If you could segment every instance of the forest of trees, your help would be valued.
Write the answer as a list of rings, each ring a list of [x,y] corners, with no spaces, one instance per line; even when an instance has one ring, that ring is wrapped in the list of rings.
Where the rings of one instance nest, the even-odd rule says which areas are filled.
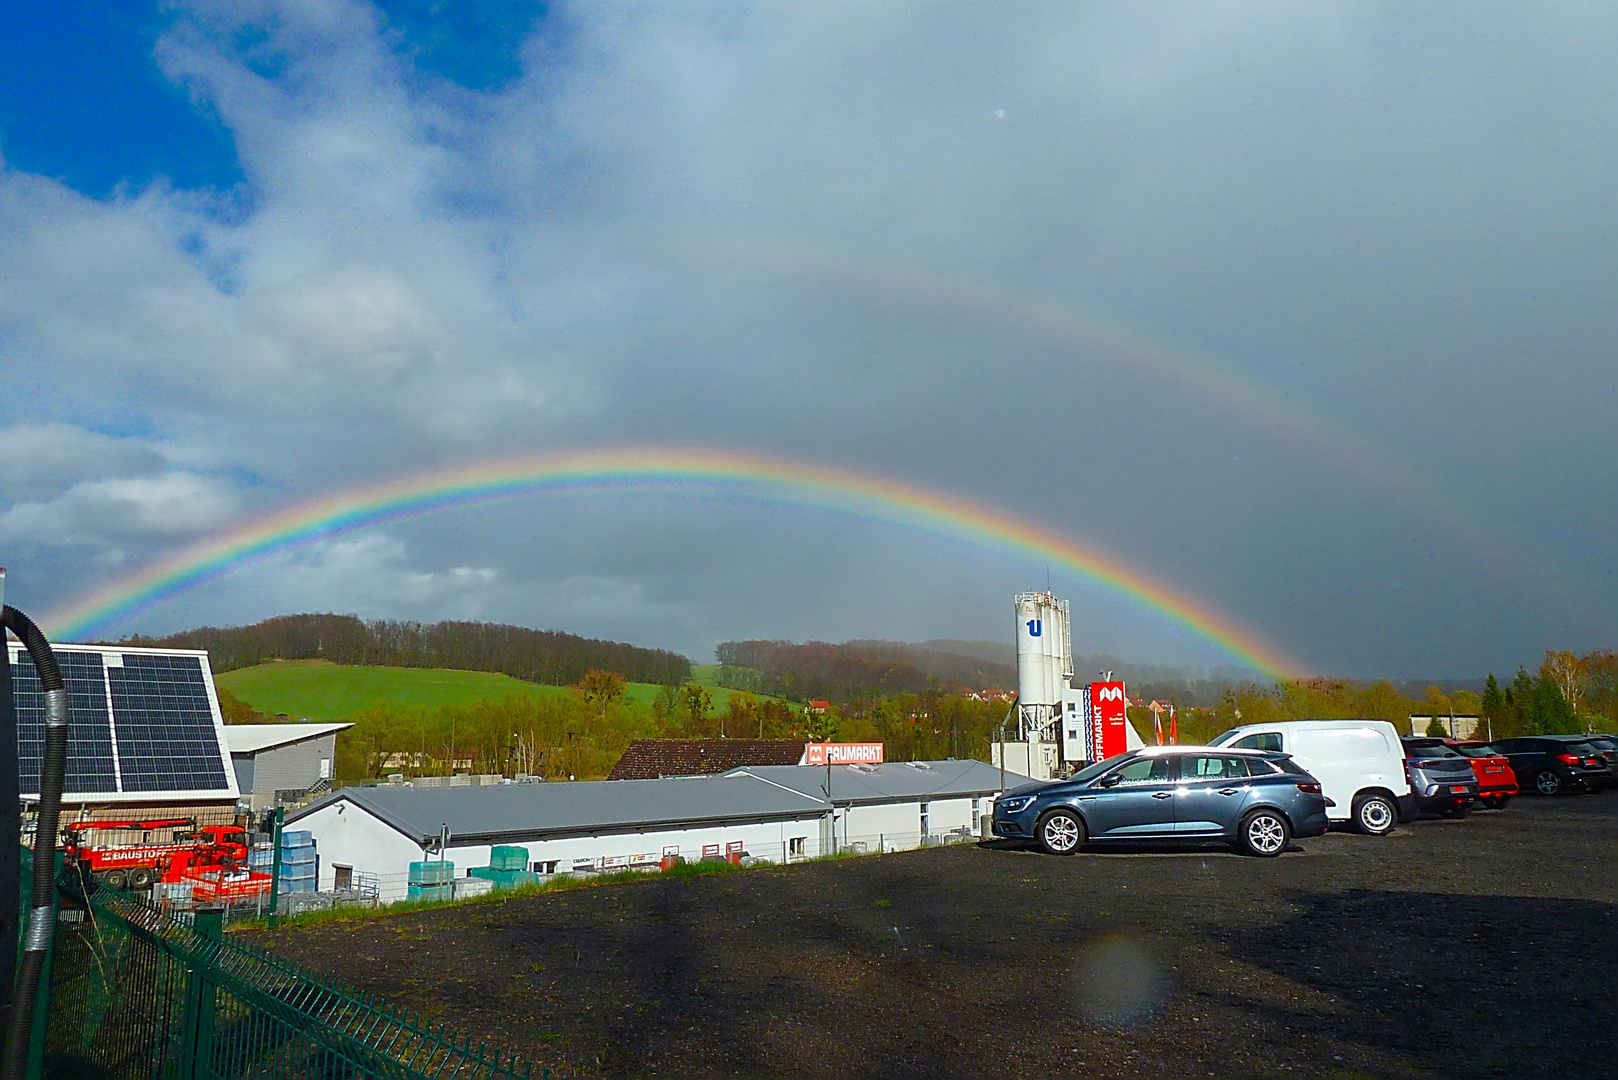
[[[799,700],[821,699],[841,704],[873,701],[896,694],[926,695],[956,688],[987,689],[1014,689],[1017,683],[1015,666],[904,643],[866,640],[842,643],[749,640],[722,642],[715,651],[721,667],[719,685]]]
[[[127,637],[119,644],[208,650],[213,670],[221,672],[274,660],[324,659],[334,663],[499,672],[530,682],[551,685],[573,685],[592,669],[616,671],[630,681],[658,684],[681,683],[690,678],[691,661],[676,653],[581,637],[566,633],[479,622],[447,621],[434,624],[389,620],[362,621],[354,615],[302,614],[275,617],[253,625],[223,628],[203,627],[159,638]]]

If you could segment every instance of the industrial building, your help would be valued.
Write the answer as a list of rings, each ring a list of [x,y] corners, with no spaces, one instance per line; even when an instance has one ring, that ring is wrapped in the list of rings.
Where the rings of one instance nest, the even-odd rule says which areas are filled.
[[[288,826],[311,833],[319,852],[321,890],[361,876],[375,881],[382,902],[406,898],[411,864],[440,858],[453,865],[456,878],[491,865],[494,847],[525,847],[532,873],[586,873],[655,866],[667,859],[742,858],[781,863],[843,851],[889,851],[974,838],[1001,785],[1001,771],[982,762],[953,760],[862,765],[744,767],[716,776],[564,783],[510,783],[493,787],[417,787],[401,784],[343,788],[289,816]],[[1005,773],[1008,788],[1027,782],[1025,776]]]
[[[336,733],[353,726],[347,723],[288,723],[226,726],[224,732],[241,799],[255,811],[301,798],[309,793],[329,789],[334,767]]]

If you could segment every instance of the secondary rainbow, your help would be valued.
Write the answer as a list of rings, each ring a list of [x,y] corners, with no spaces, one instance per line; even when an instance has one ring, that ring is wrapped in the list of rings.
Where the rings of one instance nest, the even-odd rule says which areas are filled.
[[[687,490],[837,511],[1065,565],[1088,578],[1151,607],[1237,659],[1278,677],[1301,670],[1293,661],[1229,619],[1116,558],[1033,523],[973,501],[870,474],[775,458],[712,450],[652,448],[562,454],[498,460],[411,475],[308,502],[257,519],[156,562],[88,594],[44,621],[54,638],[65,641],[89,638],[157,603],[246,567],[350,532],[453,507],[548,494]]]

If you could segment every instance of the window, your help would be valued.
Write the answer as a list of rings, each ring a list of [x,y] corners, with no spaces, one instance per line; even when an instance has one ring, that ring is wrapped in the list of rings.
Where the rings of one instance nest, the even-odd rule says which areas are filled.
[[[919,804],[920,814],[920,833],[924,840],[929,835],[929,804],[924,802]]]
[[[1120,785],[1128,785],[1167,782],[1169,778],[1170,759],[1164,755],[1136,759],[1119,768],[1115,774],[1119,777]]]
[[[1246,779],[1249,774],[1246,761],[1240,757],[1208,756],[1188,756],[1182,760],[1181,778],[1187,780]]]
[[[974,834],[980,831],[981,815],[980,799],[973,799],[971,805],[971,829]]]
[[[350,888],[352,884],[353,867],[334,863],[334,879],[333,886],[334,890],[341,890]]]
[[[1255,777],[1275,775],[1277,771],[1274,765],[1264,759],[1254,758],[1243,759],[1251,775]]]
[[[788,850],[790,855],[801,856],[805,854],[805,845],[806,837],[794,837],[789,840],[789,846]]]
[[[1234,748],[1253,749],[1278,752],[1282,750],[1282,739],[1279,733],[1268,732],[1270,733],[1258,733],[1247,736],[1231,744]]]

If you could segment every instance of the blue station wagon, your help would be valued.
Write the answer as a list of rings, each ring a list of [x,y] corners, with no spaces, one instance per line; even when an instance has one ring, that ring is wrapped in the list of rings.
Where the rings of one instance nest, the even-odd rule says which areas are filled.
[[[1072,855],[1088,842],[1223,841],[1255,856],[1279,856],[1292,837],[1320,836],[1327,830],[1326,801],[1319,783],[1286,754],[1219,747],[1146,747],[1088,766],[1067,779],[1024,786],[1002,796],[995,805],[992,831],[997,838],[1032,841],[1049,854]]]

